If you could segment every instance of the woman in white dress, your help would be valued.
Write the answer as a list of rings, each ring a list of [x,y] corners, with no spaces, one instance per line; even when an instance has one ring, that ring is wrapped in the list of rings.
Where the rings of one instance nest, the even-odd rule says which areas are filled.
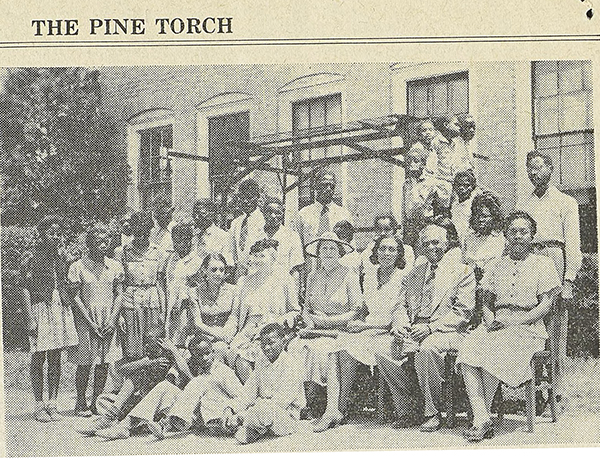
[[[402,285],[402,281],[406,273],[410,268],[406,262],[403,242],[399,236],[384,236],[376,239],[369,260],[370,267],[365,270],[363,294],[367,313],[365,320],[353,320],[347,323],[347,331],[351,334],[342,334],[338,337],[344,349],[340,354],[340,361],[348,360],[345,366],[344,376],[341,380],[340,397],[341,412],[345,412],[349,398],[350,392],[355,379],[358,362],[372,367],[377,365],[375,354],[383,355],[390,354],[393,337],[390,333],[393,315]]]
[[[237,333],[231,343],[231,348],[235,355],[235,371],[243,384],[248,379],[257,355],[260,350],[257,341],[260,331],[264,325],[274,322],[286,323],[291,327],[300,313],[295,281],[290,274],[274,267],[276,258],[277,241],[270,239],[264,239],[254,243],[250,249],[247,268],[248,272],[238,280],[239,314]]]
[[[299,343],[305,358],[306,380],[327,387],[327,407],[320,421],[313,426],[316,432],[323,431],[338,424],[344,419],[339,409],[340,373],[344,371],[348,357],[343,361],[339,361],[339,353],[344,347],[343,338],[339,338],[345,331],[349,322],[355,320],[363,304],[358,275],[355,269],[340,264],[340,258],[353,251],[353,247],[340,239],[332,232],[325,232],[320,237],[306,245],[305,250],[307,255],[318,258],[317,267],[311,271],[307,279],[306,294],[303,315],[307,328],[301,335],[308,338],[302,338]]]
[[[463,434],[468,441],[478,441],[494,436],[493,425],[490,415],[491,403],[500,381],[514,388],[533,378],[530,364],[533,354],[544,349],[548,337],[543,319],[550,310],[554,298],[560,289],[559,277],[552,260],[548,257],[532,253],[532,244],[536,229],[536,223],[528,213],[518,211],[511,214],[506,220],[505,235],[507,242],[507,253],[487,268],[481,283],[483,294],[483,321],[479,327],[465,338],[459,350],[457,362],[462,372],[473,413],[473,426]]]

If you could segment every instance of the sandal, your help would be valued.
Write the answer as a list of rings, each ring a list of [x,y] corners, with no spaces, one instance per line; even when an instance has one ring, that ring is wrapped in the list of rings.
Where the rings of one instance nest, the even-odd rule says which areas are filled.
[[[490,420],[478,427],[474,426],[464,431],[463,436],[470,442],[479,442],[485,439],[489,439],[493,438],[494,434],[493,422]]]

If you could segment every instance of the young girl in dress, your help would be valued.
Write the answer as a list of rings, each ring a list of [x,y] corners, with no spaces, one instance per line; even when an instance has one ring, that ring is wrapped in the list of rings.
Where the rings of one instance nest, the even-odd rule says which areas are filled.
[[[164,273],[166,254],[162,249],[149,241],[150,233],[154,225],[151,214],[147,212],[138,212],[131,215],[130,222],[133,238],[130,244],[115,249],[115,258],[121,262],[125,275],[121,325],[123,333],[122,340],[123,356],[128,360],[135,360],[143,357],[143,339],[149,330],[164,326],[165,302],[165,293],[158,280]]]
[[[61,372],[61,351],[65,348],[76,345],[78,341],[70,302],[66,292],[67,259],[62,243],[63,234],[61,220],[55,216],[46,216],[37,226],[39,240],[32,253],[25,253],[22,264],[23,298],[28,317],[28,331],[32,356],[30,372],[32,386],[36,403],[35,419],[42,422],[57,421],[63,419],[57,409],[57,398]],[[48,403],[44,405],[43,394],[44,389],[43,366],[46,359],[48,366],[47,372],[48,380]]]
[[[77,365],[76,376],[77,399],[75,409],[76,415],[88,417],[96,412],[95,401],[102,392],[107,379],[108,363],[115,362],[121,358],[121,351],[117,344],[115,329],[121,306],[124,272],[120,263],[106,256],[110,243],[110,237],[107,229],[101,226],[95,226],[87,233],[86,242],[88,251],[82,258],[71,265],[68,275],[71,296],[74,304],[74,317],[79,340],[78,346],[69,349],[69,361]],[[92,365],[94,365],[94,381],[92,399],[88,408],[86,397],[86,390]]]

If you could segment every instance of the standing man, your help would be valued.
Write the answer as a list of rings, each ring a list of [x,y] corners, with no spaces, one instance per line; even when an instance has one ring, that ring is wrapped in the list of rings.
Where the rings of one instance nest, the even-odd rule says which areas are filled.
[[[258,203],[260,198],[260,189],[258,183],[253,179],[246,179],[239,184],[238,191],[240,206],[243,213],[232,221],[231,226],[229,231],[232,245],[233,260],[236,266],[236,279],[245,274],[247,270],[246,266],[250,248],[255,242],[259,240],[265,224],[264,218],[262,213],[258,207]]]
[[[165,251],[169,252],[173,250],[171,236],[171,230],[173,225],[172,218],[174,209],[164,196],[159,196],[155,199],[152,214],[155,224],[150,233],[150,242],[158,246]]]
[[[437,431],[441,425],[440,407],[442,403],[442,389],[444,370],[444,358],[447,351],[458,348],[464,337],[475,306],[475,277],[472,268],[462,263],[462,254],[457,242],[455,228],[447,218],[439,222],[429,223],[421,230],[420,237],[426,262],[419,263],[403,278],[403,288],[398,301],[392,325],[392,334],[404,340],[404,349],[418,347],[414,360],[414,366],[419,385],[424,398],[424,419],[419,430],[425,432]],[[392,394],[398,419],[396,427],[407,427],[415,424],[420,415],[416,415],[412,406],[414,391],[410,370],[401,363],[405,360],[393,360],[385,355],[378,355],[378,364]]]
[[[275,265],[293,276],[298,285],[299,270],[304,263],[303,248],[298,234],[294,231],[283,225],[284,213],[284,207],[282,201],[275,197],[267,197],[263,203],[261,209],[265,221],[264,228],[264,238],[274,240],[278,242],[277,253]]]
[[[556,350],[557,356],[557,374],[560,380],[564,374],[566,358],[568,310],[573,298],[574,281],[582,263],[582,255],[580,245],[580,234],[578,205],[575,199],[559,191],[555,186],[550,184],[551,177],[553,170],[552,158],[543,152],[534,150],[528,153],[526,163],[529,178],[534,187],[533,191],[518,208],[532,215],[537,224],[537,231],[534,241],[539,253],[549,256],[554,262],[563,286],[561,295],[557,299],[558,310],[556,327],[549,330],[554,341],[558,342]]]
[[[333,172],[326,170],[320,170],[315,175],[316,198],[315,202],[301,209],[298,213],[297,230],[301,238],[303,246],[305,246],[312,241],[325,232],[330,232],[338,221],[346,220],[352,223],[353,219],[349,211],[333,202],[333,197],[336,184],[336,178]]]
[[[192,242],[193,247],[202,261],[207,254],[222,254],[224,257],[229,267],[234,265],[232,250],[232,245],[229,233],[216,225],[217,209],[216,203],[209,199],[205,198],[196,201],[193,208],[192,216],[194,221],[195,233]]]

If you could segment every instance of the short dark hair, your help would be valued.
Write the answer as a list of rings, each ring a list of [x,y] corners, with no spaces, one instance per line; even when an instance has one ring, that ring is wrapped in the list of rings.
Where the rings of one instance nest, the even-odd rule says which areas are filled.
[[[276,332],[277,333],[279,337],[285,337],[286,333],[284,328],[280,323],[274,322],[272,323],[267,324],[260,330],[259,334],[259,338],[261,338],[265,336],[274,332]]]
[[[379,221],[383,219],[389,219],[391,225],[394,230],[398,230],[398,222],[394,215],[390,213],[385,213],[387,214],[381,214],[377,215],[374,219],[374,227],[377,227]]]
[[[345,220],[341,220],[336,223],[333,227],[333,231],[337,236],[341,238],[340,233],[341,232],[347,232],[350,234],[351,238],[353,237],[355,233],[355,229],[353,225],[349,221]]]
[[[103,233],[110,234],[109,230],[108,229],[105,225],[98,223],[96,224],[95,224],[89,228],[86,234],[85,242],[88,249],[91,247],[92,242],[93,238],[97,236],[98,234]]]
[[[140,211],[132,214],[129,219],[130,225],[132,227],[142,227],[149,232],[154,226],[154,222],[151,213],[146,211]]]
[[[167,197],[163,194],[158,194],[154,199],[152,209],[154,213],[163,211],[166,212],[170,212],[174,210],[174,208],[171,204]]]
[[[171,237],[174,238],[179,237],[189,239],[193,238],[194,234],[194,230],[192,224],[188,223],[178,223],[172,228],[171,233]]]
[[[279,246],[279,241],[272,239],[262,239],[255,242],[250,248],[249,253],[251,254],[258,253],[270,248],[277,250]]]
[[[238,193],[241,195],[256,196],[256,197],[260,196],[260,188],[257,182],[254,179],[250,178],[245,180],[240,183],[238,189]]]
[[[530,226],[532,236],[536,235],[537,229],[537,224],[533,217],[527,212],[518,210],[513,212],[505,219],[504,226],[504,234],[506,235],[510,226],[515,220],[520,219],[524,219],[528,221]]]
[[[186,348],[190,349],[193,347],[200,345],[202,342],[206,342],[212,348],[213,345],[211,337],[205,334],[199,333],[201,334],[195,334],[189,341]]]
[[[398,253],[395,261],[394,266],[399,269],[403,269],[406,267],[406,263],[404,247],[403,240],[397,235],[395,236],[381,236],[376,239],[369,259],[372,264],[378,264],[379,262],[377,252],[382,241],[387,238],[391,238],[395,240],[397,244],[398,249]]]
[[[36,227],[37,231],[40,236],[53,225],[58,225],[63,231],[64,227],[64,221],[60,216],[56,215],[47,215],[40,220]]]
[[[338,179],[337,178],[334,172],[330,170],[325,168],[326,169],[320,169],[316,171],[314,175],[314,179],[315,183],[317,183],[321,181],[325,176],[331,176],[336,180]]]
[[[502,230],[504,222],[500,199],[496,195],[490,192],[484,192],[474,197],[471,206],[471,215],[469,221],[469,227],[474,228],[476,216],[481,210],[483,208],[488,208],[490,212],[493,221],[492,230]]]
[[[473,115],[469,113],[462,113],[456,116],[461,126],[465,124],[467,120],[467,119],[471,118],[474,119]]]
[[[470,169],[466,170],[457,172],[453,180],[453,186],[460,178],[464,178],[468,179],[471,186],[476,186],[476,178],[474,172]]]
[[[544,161],[547,166],[553,167],[553,162],[552,158],[548,153],[538,150],[533,150],[529,152],[528,153],[526,159],[526,164],[527,166],[530,162],[530,161],[537,157],[541,157]]]
[[[460,240],[456,228],[451,219],[444,215],[439,215],[432,218],[427,218],[423,226],[420,231],[421,234],[427,227],[432,226],[436,226],[444,229],[446,232],[448,244],[448,249],[460,247]]]

